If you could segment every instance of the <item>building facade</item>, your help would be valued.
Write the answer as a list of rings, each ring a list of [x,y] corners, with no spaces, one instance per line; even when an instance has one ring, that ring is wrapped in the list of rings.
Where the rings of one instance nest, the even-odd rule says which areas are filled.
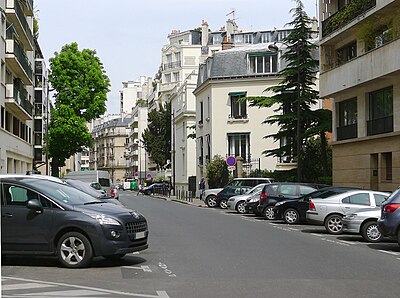
[[[131,119],[124,114],[119,114],[115,115],[110,115],[94,120],[91,124],[90,130],[94,141],[94,146],[89,149],[89,170],[104,170],[108,171],[113,182],[114,183],[120,183],[125,180],[128,168],[125,151]]]
[[[34,168],[34,151],[33,147],[34,115],[34,90],[33,67],[35,52],[35,44],[33,34],[33,1],[1,0],[0,4],[1,24],[0,53],[1,67],[0,71],[1,75],[0,98],[0,173],[23,173]]]
[[[400,1],[380,0],[354,1],[342,0],[320,0],[321,37],[320,42],[320,96],[333,98],[333,185],[351,186],[386,191],[392,191],[400,185],[400,61],[398,52],[400,48],[400,34],[398,18],[400,11]]]

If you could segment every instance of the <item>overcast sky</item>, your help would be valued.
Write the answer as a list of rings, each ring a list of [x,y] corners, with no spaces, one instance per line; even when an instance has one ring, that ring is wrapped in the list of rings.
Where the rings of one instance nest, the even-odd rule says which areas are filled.
[[[161,47],[167,43],[167,35],[174,29],[183,31],[200,27],[203,20],[207,21],[211,30],[216,31],[225,25],[227,19],[233,16],[227,16],[234,8],[236,22],[241,30],[266,30],[275,28],[283,28],[285,24],[291,21],[292,16],[289,12],[295,5],[295,1],[288,0],[152,0],[47,0],[34,0],[35,10],[39,20],[39,43],[46,60],[54,56],[54,52],[59,52],[63,45],[77,42],[80,49],[87,48],[96,50],[98,56],[104,65],[107,74],[111,81],[111,91],[108,95],[108,113],[119,113],[119,91],[122,87],[122,81],[137,80],[141,75],[154,77],[161,62]],[[316,15],[316,0],[302,0],[308,14],[311,18]]]

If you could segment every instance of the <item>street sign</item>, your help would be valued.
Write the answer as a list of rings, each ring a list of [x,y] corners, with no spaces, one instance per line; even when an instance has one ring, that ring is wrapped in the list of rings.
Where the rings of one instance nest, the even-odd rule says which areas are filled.
[[[235,166],[236,164],[236,160],[235,156],[229,156],[228,158],[227,156],[226,163],[228,166]]]

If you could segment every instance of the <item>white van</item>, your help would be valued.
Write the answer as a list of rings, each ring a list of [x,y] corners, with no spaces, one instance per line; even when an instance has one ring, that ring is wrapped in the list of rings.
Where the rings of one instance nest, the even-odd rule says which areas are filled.
[[[111,181],[109,173],[107,171],[97,170],[93,170],[91,171],[75,171],[67,173],[64,178],[80,180],[81,181],[89,183],[98,182],[108,195],[110,193]]]

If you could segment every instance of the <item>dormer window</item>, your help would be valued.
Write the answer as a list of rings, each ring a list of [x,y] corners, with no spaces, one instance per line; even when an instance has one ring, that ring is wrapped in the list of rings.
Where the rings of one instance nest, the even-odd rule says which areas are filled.
[[[248,54],[249,68],[249,72],[252,73],[273,73],[277,72],[277,53],[265,52],[263,53],[252,53]]]

